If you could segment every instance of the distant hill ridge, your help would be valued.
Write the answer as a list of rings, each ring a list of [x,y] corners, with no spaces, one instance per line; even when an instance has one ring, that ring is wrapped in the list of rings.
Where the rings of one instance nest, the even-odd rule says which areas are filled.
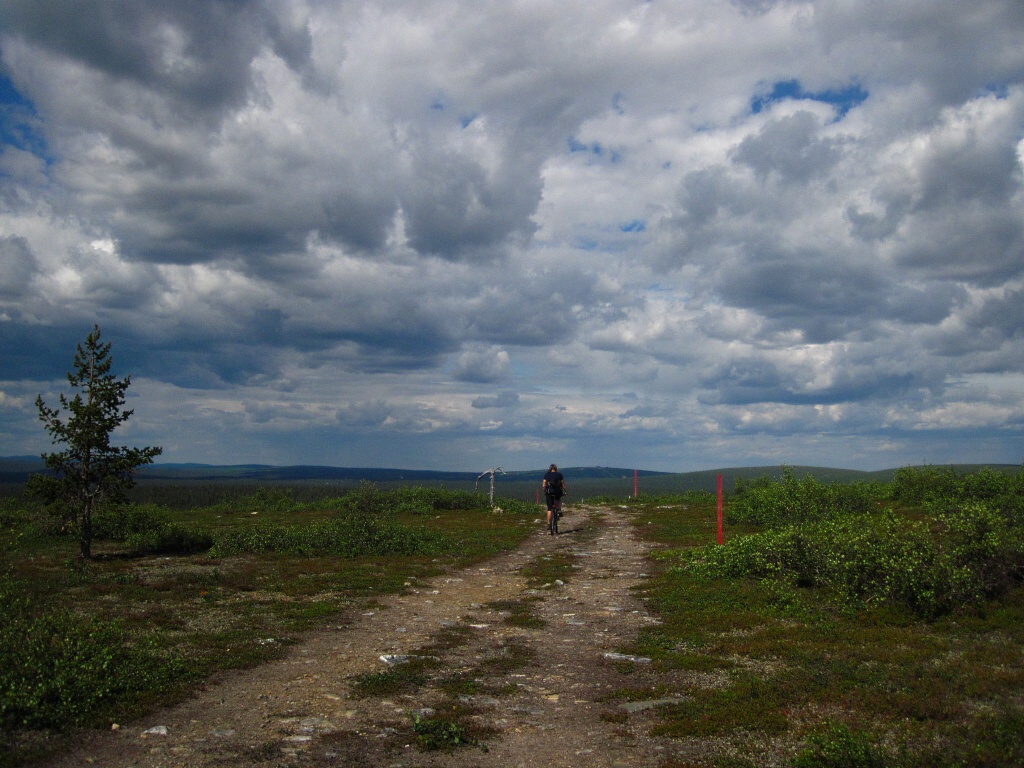
[[[235,465],[213,465],[194,463],[153,464],[139,471],[137,477],[140,481],[219,482],[335,482],[356,483],[361,481],[416,484],[475,483],[481,472],[415,470],[388,468],[355,468],[308,465],[282,466],[257,464]],[[726,489],[732,489],[736,478],[752,479],[764,476],[780,479],[784,466],[772,465],[715,469],[676,473],[637,469],[643,491],[652,492],[699,489],[710,490],[715,487],[717,474],[722,474]],[[823,467],[786,465],[798,477],[809,475],[822,482],[889,482],[897,468],[874,471],[865,471]],[[561,468],[569,481],[615,481],[631,485],[634,469],[593,466]],[[44,470],[41,458],[33,456],[0,457],[0,483],[24,483],[31,474]],[[534,469],[511,471],[497,477],[499,482],[538,482],[547,467]],[[987,467],[1000,471],[1017,471],[1021,467],[1011,464],[960,464],[956,465],[935,465],[966,473]]]

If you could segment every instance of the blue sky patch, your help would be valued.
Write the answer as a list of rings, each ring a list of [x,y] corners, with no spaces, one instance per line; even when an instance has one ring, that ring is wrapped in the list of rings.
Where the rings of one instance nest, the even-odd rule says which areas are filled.
[[[623,157],[622,153],[617,150],[607,148],[598,142],[594,142],[589,144],[582,142],[571,136],[567,138],[567,146],[568,150],[571,154],[582,153],[590,154],[597,158],[606,158],[611,164],[616,164],[622,161]]]
[[[40,121],[33,104],[20,93],[9,79],[0,74],[0,146],[12,146],[45,158],[47,154],[45,141],[40,131]]]
[[[578,141],[575,137],[571,136],[567,138],[567,143],[570,153],[577,153],[584,152],[593,154],[597,156],[602,156],[604,150],[600,143],[595,142],[591,144],[588,144]]]
[[[646,231],[646,223],[640,219],[635,219],[619,226],[620,230],[625,233],[640,232]]]
[[[767,96],[755,96],[751,101],[751,109],[754,114],[758,114],[771,104],[789,99],[804,100],[811,100],[826,103],[836,108],[839,118],[845,116],[849,110],[861,104],[867,99],[869,94],[856,83],[842,89],[831,89],[815,92],[806,91],[800,84],[798,79],[775,82],[771,91]]]

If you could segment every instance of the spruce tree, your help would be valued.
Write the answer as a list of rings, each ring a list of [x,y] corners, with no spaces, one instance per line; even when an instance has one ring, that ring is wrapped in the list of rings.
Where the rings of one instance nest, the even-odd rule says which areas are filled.
[[[118,381],[111,373],[110,343],[100,344],[101,333],[98,324],[77,349],[74,361],[74,370],[67,375],[69,385],[79,391],[70,399],[61,393],[60,408],[49,409],[39,394],[35,404],[54,445],[65,445],[61,452],[41,454],[50,474],[38,474],[29,479],[29,489],[44,498],[60,516],[78,528],[82,558],[91,559],[92,517],[101,504],[122,501],[134,483],[133,473],[139,466],[150,464],[162,451],[160,447],[131,448],[110,445],[112,432],[132,415],[133,411],[123,409],[130,376]]]

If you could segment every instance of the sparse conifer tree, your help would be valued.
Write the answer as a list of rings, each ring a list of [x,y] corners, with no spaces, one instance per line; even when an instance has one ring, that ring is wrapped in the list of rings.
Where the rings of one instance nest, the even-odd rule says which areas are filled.
[[[133,473],[139,466],[150,464],[162,451],[160,447],[131,448],[110,445],[111,434],[132,415],[133,411],[124,409],[126,391],[130,384],[130,376],[118,381],[111,373],[110,343],[100,344],[100,328],[96,325],[83,344],[78,345],[74,361],[74,370],[67,375],[69,384],[79,391],[70,399],[60,394],[60,408],[49,409],[40,395],[36,400],[39,416],[54,445],[66,445],[63,451],[41,455],[51,474],[38,474],[29,479],[29,490],[43,497],[59,515],[78,528],[82,558],[91,559],[92,517],[100,504],[122,501],[134,483]],[[68,413],[66,419],[62,415],[62,409]]]

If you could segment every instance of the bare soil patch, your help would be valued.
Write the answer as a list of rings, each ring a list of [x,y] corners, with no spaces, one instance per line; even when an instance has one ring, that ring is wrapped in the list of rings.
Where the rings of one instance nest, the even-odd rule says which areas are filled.
[[[227,677],[179,706],[152,714],[142,722],[82,737],[71,751],[51,761],[50,766],[185,766],[191,767],[360,765],[365,766],[657,766],[686,763],[698,745],[647,736],[655,707],[665,703],[653,690],[650,700],[624,703],[610,697],[618,687],[642,688],[647,661],[618,653],[644,627],[657,623],[632,590],[646,577],[645,544],[634,538],[624,513],[617,509],[576,507],[568,510],[558,537],[548,535],[538,520],[536,532],[519,549],[472,568],[408,585],[406,592],[308,635],[282,660]]]

